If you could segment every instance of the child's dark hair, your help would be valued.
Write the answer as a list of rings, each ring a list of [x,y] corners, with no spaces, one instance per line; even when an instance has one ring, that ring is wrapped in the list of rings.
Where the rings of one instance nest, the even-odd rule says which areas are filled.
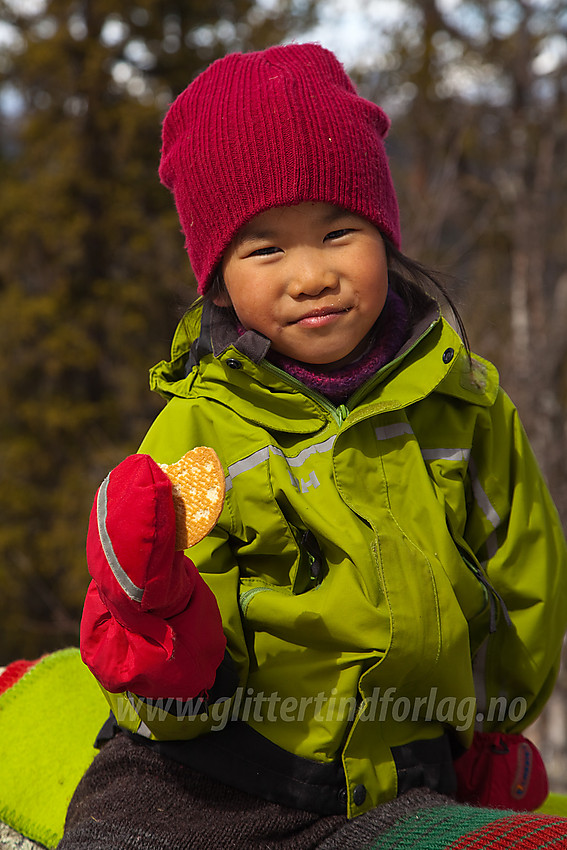
[[[470,353],[470,348],[465,326],[457,308],[445,285],[441,282],[442,274],[408,257],[398,250],[387,237],[381,234],[385,245],[390,285],[404,301],[408,309],[410,324],[414,324],[423,317],[430,305],[432,298],[439,302],[439,294],[449,307],[466,349]],[[213,300],[226,295],[227,291],[220,268],[218,268],[207,291],[203,297],[207,300]]]
[[[203,295],[204,300],[213,301],[227,295],[227,291],[226,287],[220,266],[216,270],[212,278],[210,285]]]
[[[439,294],[451,311],[466,350],[470,353],[470,348],[465,325],[453,299],[440,278],[448,276],[430,268],[408,257],[395,247],[386,236],[382,235],[386,250],[387,263],[389,272],[389,283],[396,292],[404,300],[409,312],[410,323],[413,324],[421,318],[427,310],[431,298],[439,302]]]

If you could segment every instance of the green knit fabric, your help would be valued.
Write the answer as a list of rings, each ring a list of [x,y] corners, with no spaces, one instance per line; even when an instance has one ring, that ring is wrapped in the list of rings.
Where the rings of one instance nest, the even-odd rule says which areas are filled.
[[[449,846],[452,842],[461,838],[464,833],[471,832],[495,820],[495,812],[491,810],[475,809],[462,806],[446,806],[421,809],[409,817],[403,819],[372,844],[372,850],[401,850],[407,848],[419,847],[425,850],[436,850]]]
[[[481,848],[488,850],[499,850],[511,848],[552,848],[567,847],[567,819],[529,813],[521,814],[505,810],[484,809],[458,805],[417,810],[411,817],[402,819],[363,850],[408,850],[413,847],[422,850],[471,850]]]

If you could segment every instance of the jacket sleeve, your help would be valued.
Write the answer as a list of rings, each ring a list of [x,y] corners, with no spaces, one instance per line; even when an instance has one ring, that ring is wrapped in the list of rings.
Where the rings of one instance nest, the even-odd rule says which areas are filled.
[[[217,679],[205,697],[183,703],[178,700],[146,700],[132,694],[106,694],[118,723],[128,729],[159,740],[189,739],[222,726],[229,718],[233,702],[238,694],[238,685],[245,683],[248,672],[248,656],[238,603],[240,578],[238,566],[230,545],[231,509],[227,499],[215,528],[199,543],[188,550],[188,554],[216,598],[227,643],[225,657],[217,673]],[[173,463],[189,450],[199,445],[213,446],[223,463],[222,447],[215,438],[215,431],[207,421],[200,428],[198,415],[187,415],[188,401],[182,401],[183,415],[179,415],[177,400],[172,400],[156,419],[139,450],[151,456],[158,463]]]
[[[479,711],[484,717],[482,728],[486,731],[518,732],[528,726],[541,711],[554,686],[559,666],[563,638],[567,624],[567,556],[565,539],[559,518],[515,408],[505,393],[500,390],[493,406],[482,410],[477,421],[469,468],[469,507],[464,538],[483,568],[499,612],[496,628],[486,637],[474,659],[475,683]]]

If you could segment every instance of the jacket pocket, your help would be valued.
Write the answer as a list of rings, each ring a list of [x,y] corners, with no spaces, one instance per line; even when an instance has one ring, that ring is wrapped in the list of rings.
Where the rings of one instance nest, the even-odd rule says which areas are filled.
[[[292,584],[292,591],[294,595],[300,594],[315,588],[320,584],[326,572],[324,557],[320,546],[314,534],[309,530],[301,531],[294,528],[294,533],[299,551],[299,558],[296,572]]]

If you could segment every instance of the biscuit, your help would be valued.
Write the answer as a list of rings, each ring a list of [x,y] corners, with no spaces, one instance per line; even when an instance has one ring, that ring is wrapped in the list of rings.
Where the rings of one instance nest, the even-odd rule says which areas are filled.
[[[225,478],[222,466],[213,448],[201,446],[189,451],[178,461],[170,465],[158,464],[171,481],[176,519],[176,535],[175,550],[180,551],[194,545],[207,535],[216,523],[222,509],[225,492]]]

